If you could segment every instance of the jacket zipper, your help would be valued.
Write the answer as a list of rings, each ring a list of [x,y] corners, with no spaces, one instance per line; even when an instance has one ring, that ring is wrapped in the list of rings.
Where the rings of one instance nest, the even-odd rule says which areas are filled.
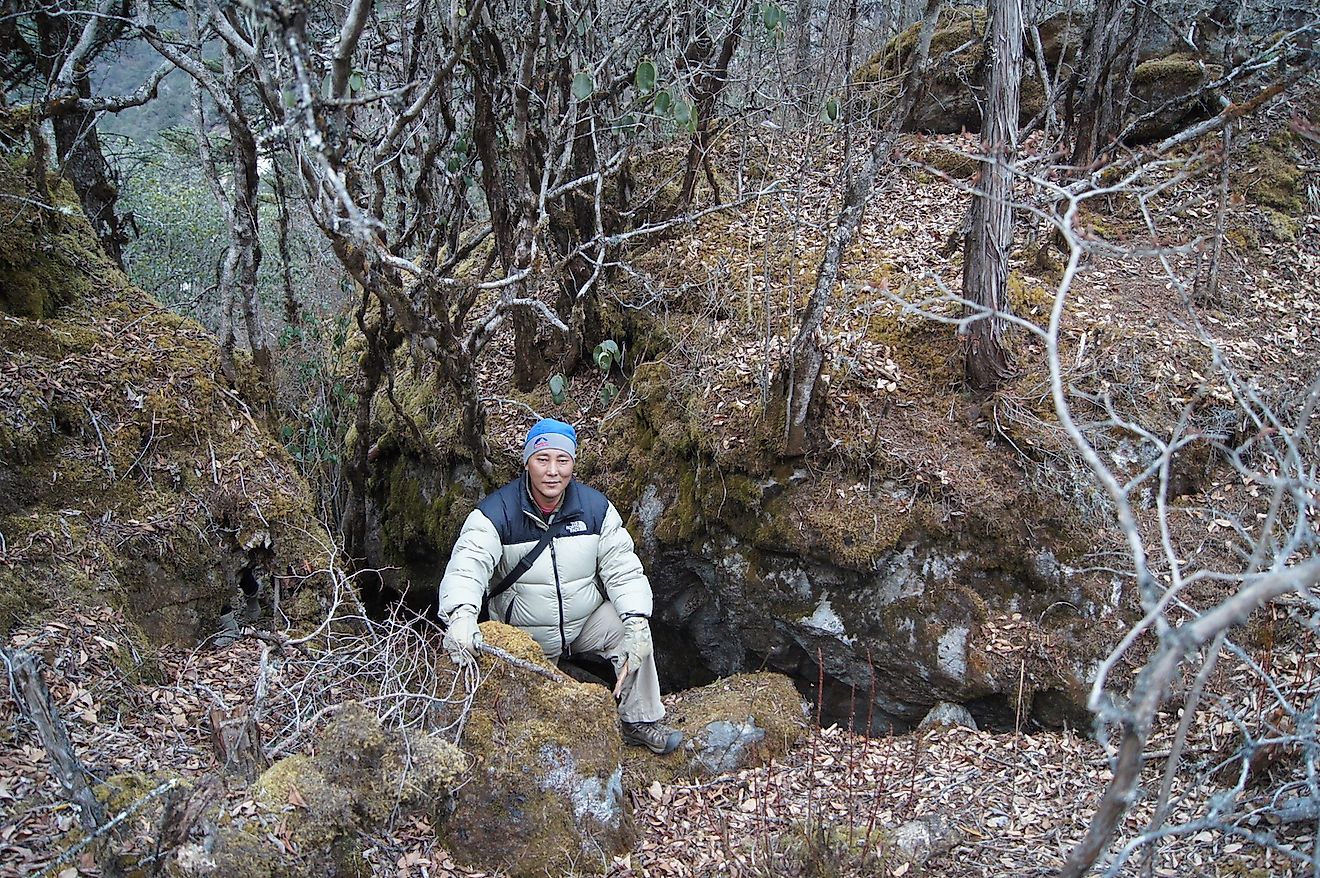
[[[553,537],[549,546],[552,564],[558,608],[558,625],[561,642],[561,653],[565,655],[571,654],[567,643],[564,619],[564,610],[561,583],[558,571],[557,557],[555,549],[555,541]]]

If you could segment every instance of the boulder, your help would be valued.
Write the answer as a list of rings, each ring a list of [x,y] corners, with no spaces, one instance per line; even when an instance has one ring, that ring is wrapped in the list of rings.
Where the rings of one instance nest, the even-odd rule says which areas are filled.
[[[905,131],[938,134],[979,131],[981,122],[979,97],[982,87],[986,18],[984,10],[964,8],[947,11],[941,18],[932,39],[926,91],[903,126]],[[1132,83],[1128,120],[1154,113],[1128,133],[1126,141],[1139,143],[1163,138],[1217,112],[1214,95],[1194,95],[1205,83],[1222,75],[1222,67],[1204,63],[1197,57],[1183,52],[1171,39],[1146,39]],[[896,36],[859,68],[854,79],[871,89],[883,106],[895,95],[897,84],[910,64],[920,24],[916,24]],[[1061,13],[1039,24],[1042,54],[1051,82],[1067,82],[1083,37],[1077,16]],[[1025,36],[1019,120],[1024,126],[1044,108],[1045,92],[1030,34]]]
[[[889,836],[890,850],[897,859],[920,866],[933,857],[947,852],[962,841],[962,833],[941,814],[932,814],[919,817],[900,825],[891,831]]]
[[[487,643],[551,674],[555,680],[483,653],[478,660],[479,681],[463,728],[462,747],[474,755],[473,767],[456,793],[454,815],[440,827],[440,839],[456,860],[483,869],[502,870],[513,876],[542,876],[607,865],[611,858],[630,849],[636,836],[623,786],[622,749],[616,706],[609,690],[599,685],[577,682],[556,672],[533,640],[522,631],[493,621],[480,626]]]
[[[354,702],[343,706],[319,737],[315,756],[296,755],[280,760],[264,772],[251,787],[252,808],[221,810],[203,839],[185,844],[176,851],[168,868],[172,875],[241,878],[275,875],[297,878],[369,875],[372,870],[359,851],[360,837],[380,831],[394,814],[422,816],[434,826],[444,820],[451,810],[454,785],[471,760],[442,736],[386,730],[369,710]]]
[[[919,723],[918,728],[923,729],[935,726],[963,726],[974,730],[978,728],[976,721],[968,709],[960,704],[942,701],[936,704]]]
[[[736,674],[701,687],[682,691],[666,698],[667,712],[666,721],[684,733],[684,745],[666,757],[654,757],[639,748],[627,748],[625,755],[630,775],[640,777],[644,782],[711,777],[765,764],[786,754],[803,736],[809,724],[806,705],[790,679],[782,674],[764,672]]]

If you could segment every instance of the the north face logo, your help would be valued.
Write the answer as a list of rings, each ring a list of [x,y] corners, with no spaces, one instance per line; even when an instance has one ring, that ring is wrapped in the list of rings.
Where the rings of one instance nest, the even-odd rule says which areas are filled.
[[[582,533],[587,530],[587,526],[585,522],[581,521],[573,521],[567,523],[564,528],[564,532],[567,534]]]

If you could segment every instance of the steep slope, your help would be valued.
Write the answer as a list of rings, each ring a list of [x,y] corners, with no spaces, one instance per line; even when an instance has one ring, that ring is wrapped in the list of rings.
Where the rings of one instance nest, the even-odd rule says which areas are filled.
[[[6,116],[0,165],[0,631],[33,612],[83,603],[122,605],[153,640],[193,641],[219,630],[222,617],[239,610],[254,616],[273,605],[282,614],[312,618],[320,611],[316,577],[333,545],[313,515],[306,486],[280,445],[269,436],[241,390],[220,379],[215,342],[199,325],[166,310],[130,283],[101,253],[68,183],[34,176],[18,121]]]

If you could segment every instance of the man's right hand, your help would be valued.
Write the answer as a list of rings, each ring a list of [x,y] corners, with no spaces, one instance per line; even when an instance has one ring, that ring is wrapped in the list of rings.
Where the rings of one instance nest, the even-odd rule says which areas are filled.
[[[451,612],[447,630],[443,640],[444,647],[456,664],[465,665],[471,661],[483,639],[477,623],[477,609],[469,605],[462,605]]]

